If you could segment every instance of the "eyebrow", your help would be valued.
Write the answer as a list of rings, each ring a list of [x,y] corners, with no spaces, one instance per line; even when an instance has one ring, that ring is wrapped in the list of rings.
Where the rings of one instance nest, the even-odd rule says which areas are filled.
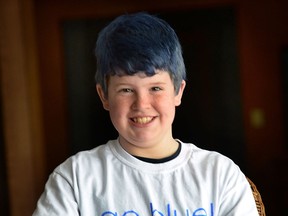
[[[163,85],[167,84],[167,82],[158,81],[154,82],[147,83],[144,85]],[[122,82],[118,82],[120,83],[115,84],[116,86],[127,85],[134,85],[134,83]]]

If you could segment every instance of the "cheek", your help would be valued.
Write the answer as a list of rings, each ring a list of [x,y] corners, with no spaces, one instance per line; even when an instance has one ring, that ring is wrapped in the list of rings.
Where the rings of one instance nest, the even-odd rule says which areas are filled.
[[[167,95],[167,96],[156,99],[156,101],[158,101],[159,106],[166,108],[165,107],[167,108],[165,109],[174,109],[177,105],[178,101],[176,97],[174,97],[171,95]]]
[[[118,106],[118,105],[114,103],[110,103],[110,107],[109,112],[110,112],[110,116],[114,118],[120,115],[122,111],[121,110],[121,106]]]
[[[120,110],[116,109],[115,110],[113,106],[110,106],[109,115],[110,115],[110,119],[113,125],[118,132],[119,130],[119,125],[121,125],[121,117],[122,115]]]
[[[158,109],[161,110],[160,112],[167,117],[171,118],[173,119],[175,114],[175,110],[176,108],[173,98],[166,98],[166,100],[162,100],[164,101],[158,103]]]
[[[109,111],[111,119],[113,122],[117,122],[121,120],[120,119],[124,117],[125,116],[126,116],[127,111],[127,107],[122,99],[122,102],[121,100],[119,101],[120,100],[115,100],[108,105],[110,105],[109,108],[110,108]]]

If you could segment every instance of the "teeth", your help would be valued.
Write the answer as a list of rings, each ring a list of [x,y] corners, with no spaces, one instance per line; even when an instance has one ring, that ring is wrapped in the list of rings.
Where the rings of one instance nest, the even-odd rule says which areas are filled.
[[[136,118],[133,118],[133,121],[137,123],[144,124],[150,122],[152,119],[152,117],[140,117]]]

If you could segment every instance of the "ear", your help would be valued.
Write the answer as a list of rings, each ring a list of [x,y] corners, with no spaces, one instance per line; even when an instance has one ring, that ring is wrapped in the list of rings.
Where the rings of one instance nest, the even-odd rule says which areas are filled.
[[[96,86],[96,88],[97,92],[102,103],[104,109],[108,111],[109,109],[109,102],[102,88],[98,83]]]
[[[181,103],[182,96],[186,85],[186,81],[184,80],[182,80],[179,90],[177,94],[176,96],[175,94],[175,106],[179,106]]]

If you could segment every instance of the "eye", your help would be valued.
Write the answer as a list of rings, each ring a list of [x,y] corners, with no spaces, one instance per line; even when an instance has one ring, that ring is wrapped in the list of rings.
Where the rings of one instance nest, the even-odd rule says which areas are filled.
[[[161,87],[155,86],[156,87],[152,87],[151,90],[154,91],[161,91],[163,89]]]
[[[124,88],[119,91],[126,93],[130,93],[134,91],[133,90],[129,88]]]

